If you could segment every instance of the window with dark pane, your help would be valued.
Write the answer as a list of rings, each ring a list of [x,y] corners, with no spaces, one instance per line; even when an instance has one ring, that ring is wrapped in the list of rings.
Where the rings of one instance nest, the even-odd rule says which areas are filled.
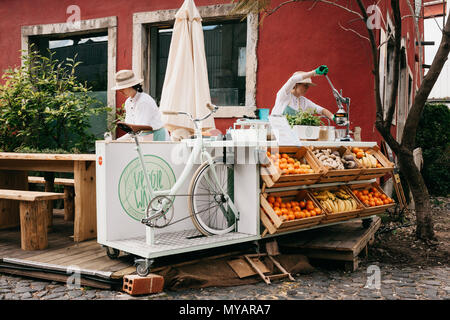
[[[221,106],[241,106],[245,105],[246,63],[246,57],[247,25],[246,21],[237,20],[208,23],[203,23],[204,39],[211,99],[211,103]],[[151,86],[150,90],[150,94],[155,97],[158,104],[160,102],[172,35],[172,28],[168,27],[152,27],[150,33],[152,48],[151,62],[152,68],[150,77],[155,81],[150,81]],[[154,46],[156,43],[156,50]]]
[[[107,105],[107,69],[108,51],[107,32],[93,33],[73,35],[62,34],[58,34],[47,36],[36,36],[30,38],[30,43],[33,43],[41,55],[49,56],[49,51],[53,53],[53,57],[59,61],[66,61],[67,58],[82,62],[76,68],[75,75],[80,82],[86,83],[92,92],[91,94],[103,105]],[[101,115],[93,116],[91,120],[91,131],[98,137],[102,137],[107,128],[107,113]]]

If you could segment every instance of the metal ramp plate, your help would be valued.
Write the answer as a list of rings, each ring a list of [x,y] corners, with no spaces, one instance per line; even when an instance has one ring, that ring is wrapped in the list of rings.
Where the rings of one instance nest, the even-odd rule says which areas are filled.
[[[112,241],[108,241],[104,244],[110,247],[146,258],[153,258],[181,253],[212,248],[220,246],[233,244],[247,241],[256,240],[260,237],[254,235],[236,232],[232,232],[222,235],[204,236],[197,229],[157,234],[154,237],[155,245],[147,245],[145,237],[139,237]]]

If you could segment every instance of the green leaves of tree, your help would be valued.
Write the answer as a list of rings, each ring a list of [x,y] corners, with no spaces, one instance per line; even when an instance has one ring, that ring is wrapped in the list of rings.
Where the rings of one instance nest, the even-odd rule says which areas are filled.
[[[74,75],[75,69],[82,62],[69,58],[62,62],[55,60],[51,51],[48,58],[39,54],[31,49],[29,54],[23,55],[23,65],[19,68],[9,68],[2,76],[4,84],[0,86],[0,150],[4,151],[37,150],[64,150],[68,152],[86,152],[93,148],[95,141],[94,136],[88,132],[90,116],[102,113],[109,109],[103,106],[98,107],[99,101],[89,96],[90,88],[78,81]]]

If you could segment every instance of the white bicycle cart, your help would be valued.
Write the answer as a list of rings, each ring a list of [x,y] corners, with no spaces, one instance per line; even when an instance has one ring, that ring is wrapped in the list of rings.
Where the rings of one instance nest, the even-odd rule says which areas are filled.
[[[173,221],[178,221],[163,228],[151,227],[142,223],[148,203],[144,177],[136,150],[134,141],[96,141],[96,154],[97,242],[108,248],[111,258],[117,257],[120,251],[137,256],[136,262],[138,274],[144,275],[148,273],[154,260],[161,257],[197,251],[247,242],[257,242],[262,239],[263,228],[260,222],[260,196],[261,190],[258,157],[258,151],[279,146],[275,141],[233,139],[229,140],[211,140],[203,141],[210,154],[232,164],[233,168],[232,176],[234,189],[232,199],[239,212],[239,219],[231,232],[206,236],[200,232],[189,217],[187,198],[189,194],[189,182],[180,186],[178,192],[181,196],[175,197],[173,203]],[[180,142],[140,142],[151,185],[156,189],[168,189],[175,184],[185,169],[186,163],[195,144],[195,139],[186,139]],[[307,144],[325,146],[349,145],[363,147],[373,147],[377,142],[337,142],[315,141]],[[188,174],[192,177],[201,164],[198,159]],[[321,225],[285,233],[296,232],[324,226]],[[339,183],[320,184],[320,186],[336,185]],[[266,234],[265,239],[272,236]]]

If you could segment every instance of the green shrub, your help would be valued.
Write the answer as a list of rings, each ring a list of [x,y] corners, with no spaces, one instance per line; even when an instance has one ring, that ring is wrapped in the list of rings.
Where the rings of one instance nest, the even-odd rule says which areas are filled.
[[[93,115],[97,115],[109,109],[103,106],[98,107],[98,101],[90,96],[90,90],[86,85],[79,82],[74,75],[75,68],[81,63],[69,58],[62,62],[53,58],[53,52],[47,58],[31,50],[29,54],[23,56],[23,67],[6,70],[2,77],[4,84],[0,86],[0,150],[8,152],[39,152],[55,150],[70,152],[87,152],[93,149],[95,142],[95,136],[87,131],[90,127],[89,118]]]
[[[422,148],[424,164],[422,171],[422,175],[429,191],[431,195],[440,196],[447,196],[450,192],[450,147],[449,143],[450,131],[450,109],[444,104],[427,104],[424,109],[417,131],[416,140],[416,147]]]

